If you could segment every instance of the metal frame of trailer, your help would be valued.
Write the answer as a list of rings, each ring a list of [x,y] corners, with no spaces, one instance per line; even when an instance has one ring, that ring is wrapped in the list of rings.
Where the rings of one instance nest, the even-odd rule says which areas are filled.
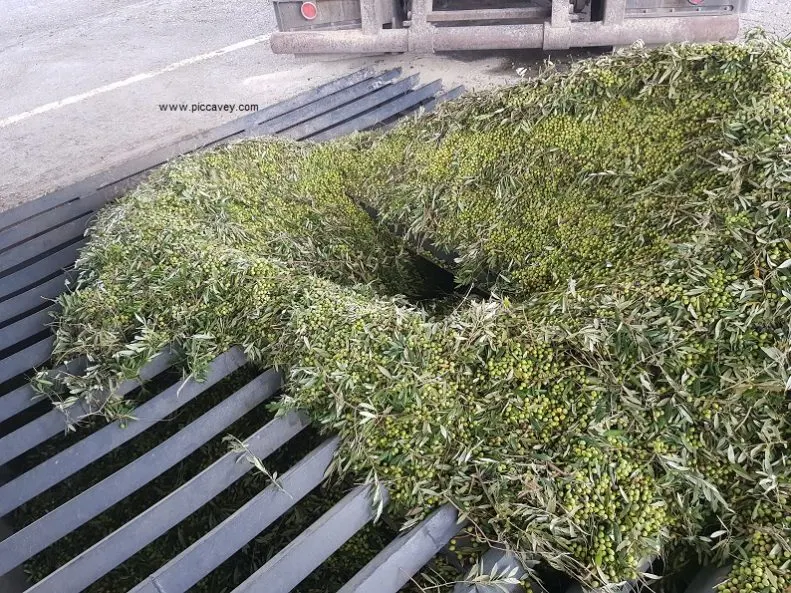
[[[468,1],[452,0],[443,3],[439,0],[273,0],[279,29],[269,40],[273,52],[286,54],[327,53],[434,52],[465,50],[540,48],[546,50],[560,50],[575,47],[621,46],[640,40],[647,44],[660,44],[677,41],[718,41],[734,39],[739,31],[739,15],[749,10],[749,0],[593,0],[592,8],[585,15],[574,11],[580,0],[499,0],[490,8],[487,0]],[[307,3],[311,4],[318,15],[307,21],[299,8]]]
[[[397,69],[379,74],[364,69],[267,108],[0,214],[0,573],[0,590],[4,593],[79,593],[220,494],[253,468],[252,463],[240,463],[240,452],[227,452],[156,503],[31,586],[19,569],[27,560],[156,479],[247,414],[274,397],[281,387],[282,376],[269,368],[158,445],[14,533],[1,518],[100,459],[167,418],[246,364],[248,359],[238,347],[221,354],[211,363],[204,381],[174,381],[132,411],[127,423],[112,422],[72,443],[32,468],[16,471],[20,456],[46,442],[56,442],[72,422],[96,410],[82,402],[63,410],[37,400],[28,379],[34,369],[49,361],[53,339],[47,321],[56,308],[52,301],[63,290],[92,216],[101,206],[122,195],[162,163],[182,154],[241,138],[272,134],[300,139],[323,140],[390,123],[399,116],[460,95],[461,87],[442,94],[439,81],[418,87],[417,77],[400,78]],[[321,483],[339,443],[331,436],[237,510],[132,588],[131,593],[183,593],[255,538]],[[288,593],[374,517],[371,487],[360,487],[352,491],[235,589],[234,593]],[[414,528],[400,535],[345,584],[339,593],[396,593],[462,529],[456,509],[445,504]],[[264,459],[303,431],[309,424],[305,415],[295,412],[271,420],[243,440],[246,453]],[[121,383],[114,392],[124,395],[163,376],[176,362],[176,352],[166,349],[151,359],[136,378]],[[479,569],[486,574],[524,571],[513,555],[493,548],[482,556]],[[503,591],[503,586],[458,583],[454,593]],[[78,358],[49,372],[81,374],[86,362]],[[704,574],[695,593],[709,592],[721,576]],[[504,587],[510,592],[522,591],[516,584]],[[101,393],[91,405],[102,405]],[[384,488],[377,497],[387,500]]]

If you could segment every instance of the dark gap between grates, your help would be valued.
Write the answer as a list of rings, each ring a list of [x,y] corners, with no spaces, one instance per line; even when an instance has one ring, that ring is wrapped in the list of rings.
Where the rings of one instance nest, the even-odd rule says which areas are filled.
[[[321,134],[331,132],[336,128],[376,111],[414,92],[415,88],[411,89],[408,89],[383,102],[361,112],[333,123],[333,124],[325,129],[312,134],[303,139],[309,140]],[[400,114],[394,117],[397,120],[401,118]]]
[[[59,276],[62,274],[62,270],[57,270],[38,279],[34,282],[28,285],[24,286],[5,296],[0,298],[0,302],[6,301],[42,284]],[[36,310],[31,310],[20,316],[25,317]],[[10,320],[1,324],[3,326],[7,325],[14,321]]]
[[[94,416],[79,423],[72,431],[60,433],[27,452],[15,460],[15,467],[21,475],[61,451],[88,437],[105,426],[107,422],[102,416]],[[181,379],[182,373],[180,369],[171,367],[149,381],[129,393],[125,398],[129,403],[131,407],[136,407],[150,400],[163,390]],[[88,487],[106,476],[99,470],[89,482],[79,477],[83,472],[87,472],[98,463],[103,463],[114,454],[158,428],[154,426],[132,440],[121,448],[117,449],[106,456],[99,462],[90,465],[70,478]],[[63,487],[62,482],[46,492],[54,494],[60,487],[63,491],[57,495],[53,495],[53,504],[60,504],[73,496],[75,490]],[[125,464],[111,466],[109,473],[118,469]],[[44,402],[49,403],[48,399]]]
[[[30,370],[9,379],[3,382],[0,382],[0,394],[6,394],[28,383],[29,377],[33,375],[35,371]]]
[[[70,217],[40,230],[0,250],[0,258],[4,251],[12,249],[20,245],[43,235],[51,231],[76,220],[88,214],[95,213],[95,209],[88,209],[86,210],[79,210]],[[79,201],[79,198],[58,207],[61,208]]]
[[[2,359],[6,358],[47,337],[51,332],[49,328],[45,327],[40,331],[0,351],[0,363],[2,363]],[[35,310],[38,311],[47,308],[46,306]],[[51,303],[46,303],[47,306]],[[28,316],[27,314],[23,318]]]
[[[64,564],[76,553],[89,547],[151,506],[228,451],[228,445],[221,440],[227,434],[237,434],[241,439],[265,424],[271,417],[271,413],[263,403],[211,439],[181,461],[129,496],[89,521],[25,563],[26,569],[38,579]],[[30,501],[12,513],[15,525],[19,528],[49,511],[125,466],[176,433],[261,373],[248,365],[221,381],[168,417],[59,484]],[[77,441],[105,425],[105,420],[98,418],[90,421],[89,431],[81,430],[75,435],[68,435],[61,440]],[[161,388],[135,394],[136,403],[140,404],[161,392]],[[167,371],[161,382],[170,385],[173,378],[180,379],[181,375],[176,371]],[[49,441],[53,451],[60,451],[64,447]],[[111,572],[88,590],[110,577]]]
[[[121,593],[129,590],[215,527],[269,484],[267,478],[253,467],[248,473],[186,519],[163,534],[86,589],[85,593]],[[225,435],[232,435],[244,440],[273,417],[266,404],[262,404],[222,432],[176,466],[152,482],[148,492],[139,491],[125,500],[122,509],[112,509],[92,521],[111,520],[114,528],[119,527],[183,484],[193,476],[229,451],[229,444],[222,440]],[[282,448],[263,461],[269,471],[278,471],[277,458],[283,455]],[[229,391],[229,387],[222,388],[218,383],[218,398]],[[99,531],[102,526],[96,525],[89,528]]]
[[[52,409],[51,402],[47,399],[42,399],[14,416],[0,423],[0,439],[25,424],[39,417]],[[11,465],[15,468],[15,464],[12,463]]]
[[[73,237],[24,261],[17,264],[4,271],[0,272],[0,280],[5,277],[10,275],[31,265],[62,249],[83,239],[83,235],[81,233],[79,236]],[[41,283],[38,280],[29,286],[34,286]],[[25,287],[27,290],[29,287]]]

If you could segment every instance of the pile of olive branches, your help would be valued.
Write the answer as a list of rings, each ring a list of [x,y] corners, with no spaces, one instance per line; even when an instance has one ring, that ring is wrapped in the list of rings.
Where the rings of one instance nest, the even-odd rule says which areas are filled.
[[[640,578],[637,567],[645,558],[664,557],[670,570],[698,554],[707,561],[738,561],[727,590],[785,590],[791,555],[788,368],[791,302],[791,46],[758,36],[744,44],[682,45],[650,50],[637,47],[508,89],[471,96],[385,134],[370,134],[320,146],[271,141],[245,142],[179,160],[99,215],[78,263],[77,290],[62,297],[55,350],[59,360],[85,354],[93,361],[86,376],[66,378],[57,397],[88,397],[135,373],[167,343],[183,349],[195,373],[232,344],[241,344],[255,361],[285,368],[289,380],[278,409],[305,408],[320,427],[343,437],[334,469],[388,485],[393,506],[412,524],[442,502],[457,505],[482,540],[510,547],[528,563],[539,559],[594,587]],[[437,254],[461,286],[458,294],[437,294],[429,271],[413,253]],[[469,297],[472,285],[489,292],[487,298]],[[374,221],[358,203],[377,211]]]

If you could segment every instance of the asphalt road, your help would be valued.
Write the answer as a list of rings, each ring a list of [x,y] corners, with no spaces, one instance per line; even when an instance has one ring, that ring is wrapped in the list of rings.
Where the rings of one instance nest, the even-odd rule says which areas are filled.
[[[767,31],[783,37],[791,36],[791,0],[751,0],[750,5],[750,10],[742,19],[742,30],[756,26],[761,27]]]
[[[399,56],[323,60],[271,54],[267,37],[276,28],[270,0],[26,0],[0,0],[0,210],[70,183],[188,135],[237,117],[238,113],[161,111],[161,103],[270,104],[370,63],[382,67],[401,64],[408,73],[421,72],[423,82],[440,77],[450,86],[461,82],[473,88],[507,83],[517,79],[511,63],[541,60],[540,51],[514,61],[513,54],[489,54],[457,60],[454,56],[417,57]],[[753,0],[753,12],[744,23],[761,24],[782,35],[791,33],[791,0]]]
[[[196,1],[192,0],[4,0],[0,22],[0,161],[5,165],[0,176],[0,200],[9,205],[76,180],[198,130],[206,129],[237,115],[228,113],[177,113],[160,111],[158,105],[166,103],[272,103],[285,94],[295,93],[333,75],[330,69],[312,71],[306,61],[270,53],[265,35],[276,29],[271,5],[264,0]],[[205,54],[231,46],[228,52],[207,58]],[[248,40],[249,45],[234,49],[235,44]],[[300,69],[298,77],[287,71]]]
[[[443,75],[452,83],[476,81],[468,63],[456,63],[450,58],[361,57],[303,58],[271,54],[267,36],[277,28],[270,0],[22,0],[0,0],[0,211],[53,190],[182,138],[239,116],[238,112],[172,112],[159,109],[163,104],[256,104],[263,107],[370,64],[378,67],[401,66],[411,73],[420,71],[425,82]],[[515,76],[509,69],[498,69],[503,59],[487,57],[477,60],[478,77],[487,84],[500,84]]]

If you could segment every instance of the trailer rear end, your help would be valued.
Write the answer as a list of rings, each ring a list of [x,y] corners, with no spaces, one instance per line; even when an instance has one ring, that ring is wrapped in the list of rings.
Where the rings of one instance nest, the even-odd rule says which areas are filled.
[[[648,45],[679,41],[721,41],[735,38],[739,30],[739,17],[748,10],[749,0],[384,0],[273,0],[279,31],[271,36],[271,48],[276,53],[371,53],[536,48],[551,50],[585,47],[628,45],[640,39]]]

